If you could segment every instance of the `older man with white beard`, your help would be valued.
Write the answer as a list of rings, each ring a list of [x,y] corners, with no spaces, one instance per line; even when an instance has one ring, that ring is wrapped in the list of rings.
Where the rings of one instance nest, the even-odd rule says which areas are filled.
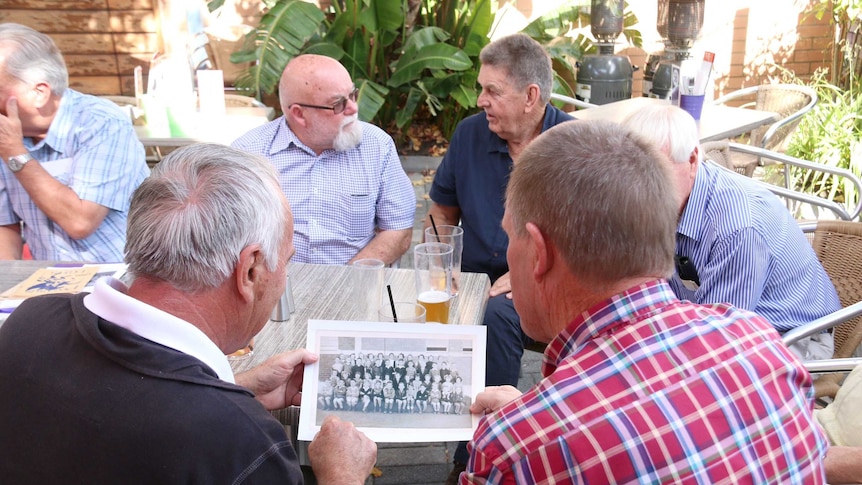
[[[378,127],[358,120],[357,90],[345,68],[335,59],[318,55],[301,55],[291,60],[283,72],[278,88],[283,116],[240,137],[231,146],[268,158],[278,171],[279,182],[294,212],[296,253],[292,261],[325,264],[347,264],[360,258],[377,258],[388,264],[398,260],[409,247],[416,206],[414,190],[402,167],[392,138]]]

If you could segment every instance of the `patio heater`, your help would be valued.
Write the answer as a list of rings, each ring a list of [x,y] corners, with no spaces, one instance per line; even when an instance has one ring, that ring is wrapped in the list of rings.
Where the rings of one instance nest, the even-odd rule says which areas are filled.
[[[595,55],[587,55],[577,63],[576,98],[583,101],[600,105],[623,99],[632,98],[632,78],[633,68],[628,57],[614,54],[614,43],[623,30],[623,22],[624,0],[592,0],[590,13],[591,23],[591,32],[595,38],[599,53]]]
[[[665,45],[665,52],[664,57],[655,68],[649,93],[650,97],[676,100],[679,92],[680,73],[683,63],[691,58],[691,49],[701,30],[703,23],[705,0],[658,0],[657,30]]]

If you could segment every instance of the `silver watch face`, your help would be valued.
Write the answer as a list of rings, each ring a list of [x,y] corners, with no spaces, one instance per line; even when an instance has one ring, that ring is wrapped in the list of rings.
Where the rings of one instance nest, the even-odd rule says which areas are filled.
[[[9,158],[8,162],[8,166],[12,172],[17,172],[21,170],[28,161],[33,158],[28,154],[14,156]]]

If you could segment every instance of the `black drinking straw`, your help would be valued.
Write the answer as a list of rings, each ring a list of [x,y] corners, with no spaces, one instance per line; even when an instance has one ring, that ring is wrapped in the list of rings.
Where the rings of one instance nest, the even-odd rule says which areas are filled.
[[[392,297],[391,285],[387,285],[387,290],[390,303],[393,315],[393,322],[397,323],[398,322],[397,318],[396,309],[394,302],[393,295]]]
[[[439,234],[435,223],[432,215],[430,214],[429,213],[429,218],[432,225],[433,230],[438,242],[440,241]]]

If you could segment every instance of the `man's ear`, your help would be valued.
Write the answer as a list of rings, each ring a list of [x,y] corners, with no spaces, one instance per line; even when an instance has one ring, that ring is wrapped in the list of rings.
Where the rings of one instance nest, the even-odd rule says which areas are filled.
[[[540,105],[541,105],[541,92],[539,86],[536,84],[531,84],[527,87],[525,112],[528,112]]]
[[[307,124],[307,120],[305,119],[303,109],[298,105],[294,104],[289,107],[286,116],[288,116],[292,123],[305,127]]]
[[[266,269],[264,257],[259,244],[254,244],[244,248],[239,255],[235,273],[237,291],[241,298],[247,303],[253,302],[255,298],[255,290]]]
[[[551,269],[554,263],[554,256],[551,242],[547,239],[538,227],[533,222],[528,222],[525,227],[529,236],[533,257],[533,274],[536,281],[541,281]]]
[[[46,83],[42,82],[37,84],[33,87],[34,105],[37,109],[40,109],[46,105],[47,105],[51,98],[51,90],[50,86]]]

